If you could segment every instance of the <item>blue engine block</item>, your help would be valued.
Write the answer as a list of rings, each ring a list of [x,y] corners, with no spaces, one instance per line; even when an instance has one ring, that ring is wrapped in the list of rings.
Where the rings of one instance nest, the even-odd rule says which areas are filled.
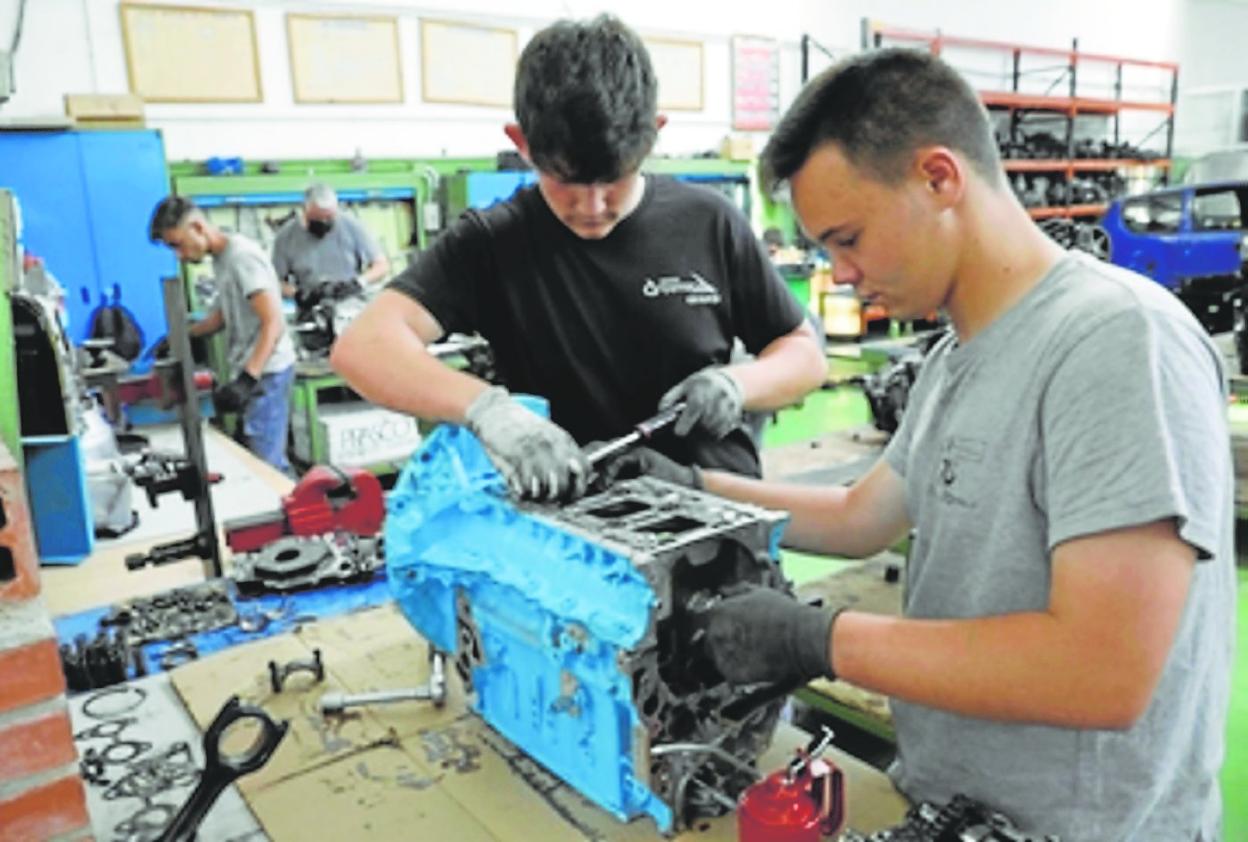
[[[471,707],[500,733],[597,804],[624,821],[646,813],[666,832],[705,816],[722,814],[751,779],[748,769],[769,743],[782,702],[770,702],[731,722],[719,712],[744,693],[725,684],[698,650],[694,613],[744,581],[787,589],[775,560],[785,515],[644,479],[630,480],[565,507],[515,503],[506,497],[502,480],[475,437],[464,428],[444,425],[433,432],[408,464],[388,499],[385,545],[391,588],[406,618],[433,646],[453,658]]]

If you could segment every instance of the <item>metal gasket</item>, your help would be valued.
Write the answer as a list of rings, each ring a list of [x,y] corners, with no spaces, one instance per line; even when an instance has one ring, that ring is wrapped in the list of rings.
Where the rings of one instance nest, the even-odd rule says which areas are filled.
[[[84,715],[97,720],[111,720],[140,706],[146,700],[147,692],[144,688],[131,685],[123,685],[104,689],[91,696],[82,704],[82,711]],[[103,700],[114,696],[127,694],[134,694],[135,698],[130,704],[112,711],[93,710],[93,706],[98,707]]]

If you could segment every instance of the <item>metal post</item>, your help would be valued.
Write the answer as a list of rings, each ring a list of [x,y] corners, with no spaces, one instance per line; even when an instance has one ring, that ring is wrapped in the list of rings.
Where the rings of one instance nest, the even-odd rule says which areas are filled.
[[[219,578],[222,574],[219,543],[210,490],[207,480],[207,465],[197,393],[194,382],[193,360],[186,316],[187,311],[182,278],[175,276],[162,279],[162,287],[168,331],[167,335],[175,369],[173,373],[180,398],[178,411],[188,460],[196,467],[196,497],[194,501],[197,529],[197,553],[203,562],[205,578]]]

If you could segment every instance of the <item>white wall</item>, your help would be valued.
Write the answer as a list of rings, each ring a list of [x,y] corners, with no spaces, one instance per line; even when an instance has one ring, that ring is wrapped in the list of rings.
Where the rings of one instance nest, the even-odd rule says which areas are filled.
[[[798,40],[804,31],[840,55],[858,49],[862,17],[909,28],[942,30],[952,34],[1065,48],[1077,36],[1081,49],[1164,60],[1180,59],[1179,20],[1193,5],[1208,6],[1211,0],[1052,0],[1041,2],[885,0],[755,0],[744,2],[633,0],[605,4],[580,0],[529,0],[521,17],[513,0],[455,0],[454,7],[420,6],[397,0],[162,0],[167,3],[255,9],[265,102],[252,105],[153,104],[147,107],[148,124],[162,129],[170,159],[200,159],[214,155],[241,155],[248,158],[350,157],[358,147],[365,156],[490,155],[508,145],[499,127],[511,114],[505,109],[420,103],[418,19],[422,16],[486,21],[518,28],[522,40],[556,17],[585,17],[610,7],[643,35],[671,35],[702,40],[705,45],[704,109],[700,112],[674,112],[660,139],[659,153],[686,154],[717,147],[731,124],[729,37],[735,33],[768,36],[782,41],[782,101],[789,101],[798,88]],[[0,121],[62,114],[62,94],[128,90],[117,0],[28,0],[25,30],[17,58],[17,95],[0,109]],[[398,14],[406,103],[392,106],[300,106],[293,102],[284,21],[286,11],[351,11]],[[0,45],[7,48],[18,0],[0,0]]]

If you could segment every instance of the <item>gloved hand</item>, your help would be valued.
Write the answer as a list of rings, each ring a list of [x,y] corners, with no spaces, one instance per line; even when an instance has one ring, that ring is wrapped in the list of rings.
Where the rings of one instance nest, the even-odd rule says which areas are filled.
[[[323,291],[322,298],[329,298],[336,301],[363,293],[364,289],[359,280],[355,278],[327,282],[322,287]]]
[[[835,677],[832,668],[831,633],[833,624],[841,609],[817,608],[803,604],[776,590],[753,585],[744,593],[726,598],[706,611],[705,649],[720,673],[732,684],[767,682],[797,686],[818,676]]]
[[[646,447],[637,447],[608,458],[597,466],[597,483],[605,489],[618,480],[648,476],[700,491],[703,487],[700,469],[695,465],[688,466],[680,464],[658,452]],[[600,441],[585,446],[584,451],[590,453],[603,445]]]
[[[218,411],[225,412],[241,412],[258,388],[258,380],[244,369],[231,382],[216,389],[213,394],[214,403]]]
[[[492,386],[483,391],[466,410],[466,425],[480,440],[491,460],[503,475],[514,496],[536,500],[576,499],[584,494],[590,471],[588,463],[573,438],[559,426],[522,406],[502,386]]]
[[[682,400],[686,402],[685,408],[675,423],[674,431],[677,436],[686,436],[697,424],[716,439],[721,439],[739,424],[744,406],[744,397],[741,386],[733,376],[721,367],[711,366],[694,373],[666,392],[660,399],[658,406],[661,411]]]

